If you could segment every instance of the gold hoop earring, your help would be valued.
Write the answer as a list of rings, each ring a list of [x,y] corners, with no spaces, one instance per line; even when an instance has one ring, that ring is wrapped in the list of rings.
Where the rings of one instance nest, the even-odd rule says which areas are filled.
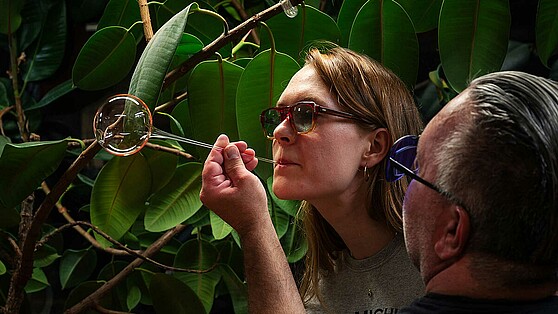
[[[364,176],[365,182],[368,182],[370,179],[370,174],[366,165],[365,164],[364,171]]]

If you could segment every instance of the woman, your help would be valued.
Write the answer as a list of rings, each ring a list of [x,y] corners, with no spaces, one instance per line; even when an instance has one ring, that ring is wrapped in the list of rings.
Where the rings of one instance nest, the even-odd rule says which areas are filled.
[[[275,107],[262,112],[262,124],[267,136],[273,140],[273,156],[276,163],[274,169],[273,192],[281,199],[303,200],[302,219],[309,246],[300,292],[308,312],[351,313],[375,312],[381,308],[381,313],[393,313],[422,294],[424,288],[418,272],[411,264],[407,257],[401,233],[401,206],[406,184],[399,182],[387,182],[384,178],[385,158],[394,140],[406,134],[419,134],[422,124],[412,98],[404,84],[391,72],[373,60],[346,49],[336,47],[324,52],[314,48],[308,53],[305,66],[293,76]],[[249,170],[255,167],[254,153],[243,143],[237,145]],[[202,199],[211,210],[226,201],[202,189]],[[216,144],[222,146],[227,145],[221,137]],[[203,180],[208,181],[209,177],[204,168]],[[266,208],[265,197],[259,205]]]

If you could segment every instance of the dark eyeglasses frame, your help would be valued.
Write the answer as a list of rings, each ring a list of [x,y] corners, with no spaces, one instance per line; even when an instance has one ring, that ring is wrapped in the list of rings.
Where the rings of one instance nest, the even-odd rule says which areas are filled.
[[[270,111],[278,111],[281,118],[281,121],[275,128],[281,124],[284,120],[288,118],[291,128],[295,130],[297,134],[306,134],[314,130],[316,123],[316,116],[320,114],[325,114],[353,120],[361,122],[367,124],[372,124],[371,122],[357,116],[349,113],[327,108],[321,106],[312,101],[301,101],[289,106],[286,106],[269,108],[263,111],[260,115],[260,122],[263,129],[265,136],[269,139],[274,139],[273,133],[270,137],[267,133],[265,126],[265,114]],[[298,131],[293,120],[293,109],[298,106],[303,104],[312,106],[312,124],[309,130],[305,131]]]
[[[405,175],[412,179],[417,181],[440,194],[446,198],[460,206],[465,209],[464,203],[460,200],[447,191],[442,189],[436,185],[419,176],[413,171],[396,160],[391,156],[389,156],[389,160],[392,166],[393,166],[399,170]],[[417,141],[419,136],[407,135],[402,137],[395,141],[392,147],[396,145],[400,141],[405,139],[408,137],[416,137]],[[394,180],[395,182],[401,178],[398,178]],[[386,171],[390,171],[387,168]]]

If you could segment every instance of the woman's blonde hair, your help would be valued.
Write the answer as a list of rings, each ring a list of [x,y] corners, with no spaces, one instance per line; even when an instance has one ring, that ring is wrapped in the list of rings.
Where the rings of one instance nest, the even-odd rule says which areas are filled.
[[[339,106],[345,111],[356,115],[372,123],[374,128],[387,128],[393,141],[406,134],[419,134],[422,128],[422,121],[413,99],[407,87],[395,74],[376,61],[350,50],[335,46],[326,50],[315,48],[310,49],[306,57],[306,66],[312,66],[333,95],[337,98]],[[308,244],[308,251],[305,262],[305,269],[300,288],[301,297],[306,302],[315,296],[321,300],[318,285],[319,276],[333,271],[335,258],[346,246],[338,234],[310,203],[302,202],[300,215]],[[378,221],[384,222],[396,232],[400,232],[402,228],[401,210],[407,181],[386,182],[385,177],[386,159],[368,171],[370,179],[366,181],[369,186],[367,203],[369,216]],[[369,125],[361,125],[365,128],[373,128]]]

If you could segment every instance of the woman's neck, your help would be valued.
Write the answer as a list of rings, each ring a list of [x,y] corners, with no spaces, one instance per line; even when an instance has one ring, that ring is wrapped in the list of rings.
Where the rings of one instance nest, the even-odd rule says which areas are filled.
[[[314,205],[324,218],[337,232],[347,247],[352,257],[359,259],[363,259],[372,256],[387,246],[394,237],[395,233],[386,222],[381,222],[374,220],[369,216],[364,199],[353,198],[353,201],[344,202],[336,201],[323,202],[322,204]]]

